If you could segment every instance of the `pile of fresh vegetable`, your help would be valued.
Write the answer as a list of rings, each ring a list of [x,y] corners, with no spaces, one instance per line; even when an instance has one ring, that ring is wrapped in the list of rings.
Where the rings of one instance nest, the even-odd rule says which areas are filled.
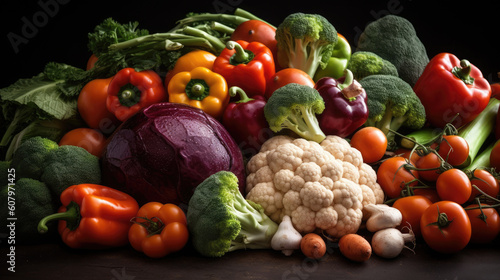
[[[189,241],[202,256],[219,257],[240,249],[273,249],[289,256],[299,249],[308,258],[320,259],[327,253],[326,242],[338,243],[339,253],[354,262],[368,261],[373,253],[382,258],[396,258],[405,247],[411,250],[420,242],[441,253],[457,253],[471,243],[490,243],[500,234],[499,198],[500,144],[499,84],[490,85],[472,63],[445,52],[430,58],[410,21],[390,14],[367,25],[354,49],[326,18],[317,14],[292,13],[275,27],[245,10],[237,9],[234,14],[190,13],[167,32],[151,34],[136,22],[119,23],[109,18],[88,34],[88,48],[92,54],[86,69],[50,61],[40,74],[0,89],[1,151],[2,201],[13,193],[24,202],[16,205],[16,214],[23,215],[23,227],[16,228],[19,241],[30,244],[52,241],[58,234],[70,248],[98,249],[128,245],[149,257],[158,258],[182,250]],[[1,210],[1,219],[6,220],[7,211]]]

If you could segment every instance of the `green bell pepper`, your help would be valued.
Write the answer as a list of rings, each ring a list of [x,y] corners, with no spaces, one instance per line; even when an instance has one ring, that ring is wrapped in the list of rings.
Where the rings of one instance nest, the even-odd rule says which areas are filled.
[[[345,37],[338,33],[338,41],[334,48],[332,55],[329,60],[326,67],[323,70],[319,67],[314,76],[314,82],[318,81],[321,77],[331,77],[335,79],[338,79],[344,76],[344,72],[350,59],[351,53],[351,48],[348,42]]]

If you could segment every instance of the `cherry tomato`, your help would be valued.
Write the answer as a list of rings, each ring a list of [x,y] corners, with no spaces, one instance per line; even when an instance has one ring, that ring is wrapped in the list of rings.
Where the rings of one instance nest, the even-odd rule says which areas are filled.
[[[470,181],[472,185],[474,185],[487,194],[495,198],[496,198],[499,193],[499,186],[498,182],[494,176],[489,172],[485,170],[481,169],[474,169],[473,177]],[[478,196],[482,194],[473,186],[471,195],[468,202],[472,202],[476,196]]]
[[[93,68],[98,59],[96,55],[94,54],[92,54],[88,60],[87,62],[86,69],[87,71]]]
[[[277,42],[275,38],[276,29],[270,25],[262,21],[258,20],[249,20],[238,25],[234,31],[231,36],[231,40],[235,41],[240,40],[251,42],[257,41],[265,45],[270,49],[273,54],[276,62],[277,60]]]
[[[477,204],[472,204],[465,208],[467,214],[470,220],[472,229],[472,234],[470,242],[473,243],[483,244],[488,243],[494,240],[500,233],[500,216],[495,208],[490,208],[472,209],[480,206]],[[480,205],[484,207],[488,207],[490,205],[484,204]]]
[[[415,167],[411,161],[409,163],[404,157],[392,157],[382,162],[377,171],[377,181],[382,188],[385,194],[390,198],[395,198],[400,196],[401,192],[405,186],[405,184],[409,184],[409,186],[413,186],[417,184],[416,177],[418,180],[418,172],[414,170],[406,170],[403,166],[410,166]]]
[[[301,70],[296,68],[286,68],[276,72],[270,79],[267,83],[265,96],[267,100],[273,93],[277,89],[281,87],[290,83],[295,83],[309,86],[313,88],[315,84],[311,77],[308,74]]]
[[[426,171],[420,170],[418,171],[419,173],[420,178],[429,182],[435,182],[439,176],[441,171],[437,168],[441,168],[442,162],[441,160],[435,153],[431,152],[426,155],[420,157],[415,163],[416,167],[419,169],[435,169],[433,170],[424,170]]]
[[[88,128],[77,128],[72,130],[71,130],[64,135],[58,143],[60,146],[65,145],[71,145],[81,147],[88,151],[90,153],[98,157],[101,157],[105,144],[106,139],[102,133],[96,130]]]
[[[394,153],[395,155],[403,157],[407,159],[409,159],[413,162],[416,163],[420,157],[417,152],[410,153],[412,152],[412,150],[403,148],[398,148]],[[411,154],[411,159],[410,157]]]
[[[111,133],[115,129],[118,122],[113,114],[107,110],[106,103],[108,86],[112,78],[106,79],[96,79],[91,81],[84,86],[79,95],[77,103],[78,111],[82,118],[89,127],[94,129],[98,129],[107,134]]]
[[[360,151],[363,157],[363,161],[366,163],[373,163],[381,159],[384,155],[386,151],[388,141],[386,135],[379,129],[375,127],[365,127],[355,132],[351,139],[350,145]]]
[[[409,227],[417,237],[421,235],[420,224],[420,220],[423,213],[432,203],[428,198],[420,195],[414,195],[400,198],[394,202],[393,207],[397,209],[401,212],[402,216],[402,222],[397,228],[404,231],[404,227]]]
[[[466,174],[462,170],[453,168],[446,171],[441,174],[438,178],[436,182],[436,189],[440,198],[443,200],[448,200],[453,201],[459,204],[465,203],[470,197],[472,192],[472,188],[470,180]]]
[[[414,188],[413,191],[414,195],[419,195],[423,196],[427,198],[433,203],[437,202],[441,200],[439,197],[435,188]]]
[[[492,151],[491,150],[490,159],[490,166],[496,169],[497,172],[500,172],[500,140],[498,140],[495,144]]]
[[[457,135],[444,135],[442,141],[439,145],[438,152],[441,157],[446,161],[453,166],[458,166],[462,164],[467,160],[469,152],[469,145],[465,139]]]
[[[440,201],[433,204],[426,209],[422,215],[420,223],[421,234],[428,246],[434,250],[441,253],[455,253],[463,249],[469,243],[471,236],[471,223],[467,214],[463,207],[456,202],[448,201]]]

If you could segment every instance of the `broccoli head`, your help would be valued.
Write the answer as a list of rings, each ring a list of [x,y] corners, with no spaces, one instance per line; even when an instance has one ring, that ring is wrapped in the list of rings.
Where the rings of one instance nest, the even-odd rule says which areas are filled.
[[[324,140],[326,136],[321,129],[315,114],[321,114],[325,108],[325,104],[323,99],[317,90],[308,86],[294,83],[290,83],[274,91],[264,107],[264,111],[265,117],[271,129],[275,132],[281,131],[284,128],[291,130],[301,137],[318,142],[318,143]]]
[[[297,68],[302,70],[313,77],[318,67],[325,68],[336,44],[338,40],[337,31],[327,19],[320,15],[314,14],[294,13],[287,16],[281,24],[277,27],[276,34],[278,62],[281,67],[286,68]]]
[[[22,244],[31,244],[44,243],[55,240],[58,236],[57,231],[57,226],[49,230],[48,235],[42,235],[38,233],[37,226],[40,220],[46,216],[50,215],[57,211],[59,202],[53,195],[43,182],[29,178],[17,178],[15,184],[15,198],[17,202],[15,206],[15,213],[17,217],[22,217],[22,223],[16,223],[16,241]],[[7,202],[7,198],[11,189],[6,185],[0,189],[0,200]],[[0,211],[0,219],[6,221],[8,217],[8,212],[6,208],[5,211]]]
[[[381,74],[385,74],[389,75],[398,76],[398,72],[395,66],[389,61],[382,58],[373,52],[359,51],[351,55],[347,68],[353,73],[354,79],[358,80],[358,81],[369,75]]]
[[[47,184],[50,189],[57,195],[61,194],[63,190],[73,185],[86,183],[91,184],[100,184],[101,180],[101,171],[99,162],[99,158],[91,154],[83,148],[69,145],[64,145],[52,151],[46,158],[44,165],[41,181]]]
[[[21,178],[30,178],[38,180],[40,179],[43,172],[43,168],[45,167],[46,157],[53,151],[59,148],[57,143],[49,139],[38,136],[25,140],[18,148],[13,155],[11,165],[16,171],[16,177]]]
[[[425,47],[418,37],[413,26],[409,21],[402,17],[394,15],[387,15],[367,25],[363,32],[358,39],[357,51],[370,51],[391,62],[397,69],[400,78],[413,86],[421,75],[429,60]]]
[[[187,214],[187,222],[194,247],[201,255],[212,257],[220,257],[228,252],[240,249],[265,249],[271,247],[271,240],[278,228],[277,224],[268,217],[260,205],[245,199],[239,190],[237,177],[230,171],[219,171],[206,179],[196,188],[189,202]]]
[[[402,127],[414,129],[420,129],[424,125],[426,116],[424,107],[410,85],[399,77],[388,75],[370,75],[359,81],[359,82],[365,90],[367,94],[367,104],[369,112],[369,117],[364,126],[372,126],[380,128],[387,136],[389,143],[394,143],[394,134],[390,133],[389,129],[396,131]]]

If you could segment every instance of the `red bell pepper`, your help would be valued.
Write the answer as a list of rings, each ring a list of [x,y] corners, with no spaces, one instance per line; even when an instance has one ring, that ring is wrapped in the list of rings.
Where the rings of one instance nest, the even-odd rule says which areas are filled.
[[[239,94],[240,100],[229,104],[226,108],[223,115],[222,123],[239,146],[244,156],[248,158],[258,153],[263,143],[274,135],[269,126],[264,114],[264,107],[266,103],[264,96],[256,95],[251,98],[249,98],[245,92],[240,88],[236,87],[232,87],[229,94],[233,97]]]
[[[460,60],[452,54],[448,53],[440,53],[431,59],[415,85],[414,90],[425,108],[428,121],[435,127],[443,128],[446,124],[450,122],[457,128],[462,126],[470,122],[485,109],[490,98],[491,90],[490,84],[483,76],[479,69],[466,60]]]
[[[161,78],[153,70],[146,70],[137,72],[132,68],[124,68],[115,74],[108,87],[108,95],[106,101],[106,105],[108,110],[115,115],[118,120],[124,121],[142,109],[152,104],[162,102],[167,100],[167,94]]]
[[[229,41],[226,47],[216,59],[213,66],[213,71],[222,75],[227,81],[229,87],[236,86],[240,87],[252,97],[256,95],[264,96],[266,89],[266,83],[275,73],[275,66],[272,52],[263,44],[259,42],[248,42],[240,40],[238,41]]]
[[[42,233],[48,231],[47,223],[53,220],[59,220],[58,229],[64,243],[72,248],[77,248],[98,249],[102,248],[123,246],[128,244],[128,232],[131,224],[130,220],[135,217],[139,209],[139,205],[135,199],[129,195],[115,189],[100,185],[92,184],[82,184],[70,186],[61,193],[60,198],[62,205],[57,213],[48,216],[41,220],[38,225],[38,231]]]
[[[368,118],[367,95],[365,91],[359,83],[354,79],[351,71],[346,69],[344,77],[337,80],[330,77],[326,77],[322,78],[316,83],[315,87],[319,92],[325,103],[325,110],[318,117],[319,126],[326,135],[336,135],[342,137],[346,137],[352,134],[358,128],[365,123]]]

